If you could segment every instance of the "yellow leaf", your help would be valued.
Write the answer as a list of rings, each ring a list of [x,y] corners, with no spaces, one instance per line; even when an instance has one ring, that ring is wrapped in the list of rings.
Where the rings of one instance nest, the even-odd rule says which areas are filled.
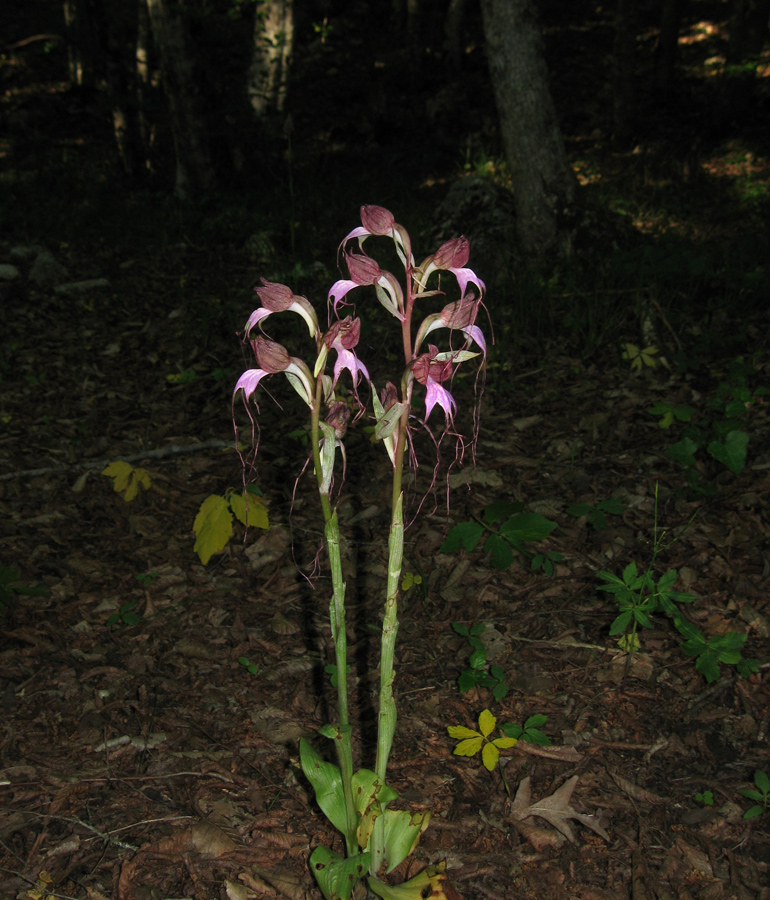
[[[506,737],[498,738],[491,742],[498,748],[501,749],[506,749],[510,748],[514,746],[518,743],[518,739],[514,738]]]
[[[470,757],[476,754],[482,746],[483,739],[480,735],[474,738],[461,741],[455,748],[453,751],[454,755]]]
[[[499,752],[494,743],[485,743],[482,753],[482,760],[484,765],[490,772],[493,771],[499,760]]]
[[[482,735],[486,737],[493,731],[496,723],[496,716],[495,718],[487,708],[479,715],[479,729]]]
[[[145,489],[149,489],[151,482],[151,477],[145,469],[135,468],[125,461],[116,461],[111,463],[100,473],[113,479],[113,489],[119,493],[123,493],[125,502],[130,502],[137,496],[140,484]]]
[[[269,526],[267,509],[264,500],[253,494],[248,494],[248,502],[242,494],[233,493],[229,497],[230,506],[233,512],[240,522],[248,527],[257,527],[267,530]]]
[[[477,731],[461,726],[450,726],[447,728],[450,737],[457,739],[468,739],[482,736]]]
[[[232,535],[232,516],[230,512],[228,502],[224,497],[216,495],[210,495],[202,504],[195,519],[193,529],[197,537],[194,548],[204,566],[207,564],[212,555],[221,551],[226,545]]]

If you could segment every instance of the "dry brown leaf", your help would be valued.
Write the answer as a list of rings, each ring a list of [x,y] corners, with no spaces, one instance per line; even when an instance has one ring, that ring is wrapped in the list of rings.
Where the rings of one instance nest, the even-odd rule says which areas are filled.
[[[520,783],[511,811],[513,818],[520,821],[530,816],[537,816],[547,821],[571,842],[575,841],[574,834],[569,824],[570,819],[577,820],[601,836],[604,840],[609,841],[609,836],[594,816],[578,813],[570,804],[570,799],[580,777],[576,775],[570,778],[550,796],[531,805],[531,783],[528,775]]]
[[[607,770],[614,783],[625,793],[634,800],[656,804],[666,803],[667,798],[661,796],[641,787],[617,774],[611,771]]]

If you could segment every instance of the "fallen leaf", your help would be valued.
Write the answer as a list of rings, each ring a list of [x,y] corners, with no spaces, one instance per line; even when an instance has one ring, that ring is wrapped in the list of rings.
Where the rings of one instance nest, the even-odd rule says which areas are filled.
[[[529,776],[525,777],[520,784],[513,802],[511,813],[513,818],[520,821],[531,816],[537,816],[547,821],[571,842],[576,841],[569,823],[570,818],[576,820],[588,827],[607,841],[610,841],[609,835],[599,824],[595,817],[579,813],[570,805],[570,799],[580,777],[576,775],[570,778],[549,797],[535,803],[531,804],[531,784]]]

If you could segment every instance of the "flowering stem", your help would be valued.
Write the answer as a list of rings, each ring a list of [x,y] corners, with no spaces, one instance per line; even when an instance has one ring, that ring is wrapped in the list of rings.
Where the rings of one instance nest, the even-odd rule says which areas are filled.
[[[345,584],[343,580],[340,550],[339,528],[336,510],[332,510],[328,492],[323,489],[323,477],[321,464],[319,414],[322,397],[322,383],[319,377],[311,419],[311,437],[314,465],[325,523],[324,529],[327,552],[330,564],[333,592],[330,604],[330,623],[335,652],[339,729],[334,741],[339,764],[345,804],[347,825],[345,832],[347,855],[351,856],[359,853],[356,835],[357,820],[352,786],[353,766],[351,736],[352,729],[349,722],[347,687],[347,657],[345,615]]]

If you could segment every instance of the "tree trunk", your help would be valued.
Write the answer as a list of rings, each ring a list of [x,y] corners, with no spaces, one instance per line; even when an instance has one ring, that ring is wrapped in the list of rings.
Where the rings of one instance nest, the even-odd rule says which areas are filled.
[[[257,7],[255,18],[253,53],[248,78],[247,92],[253,109],[259,119],[269,112],[283,113],[288,85],[288,77],[293,49],[294,26],[293,17],[293,0],[266,0]]]
[[[678,52],[678,41],[681,22],[687,0],[663,0],[663,5],[657,54],[655,73],[656,86],[661,93],[665,94],[669,93],[673,85],[676,64]]]
[[[735,64],[758,57],[768,36],[768,22],[770,18],[770,0],[734,0],[732,13],[730,21],[730,34],[727,57],[728,63]]]
[[[175,195],[180,199],[202,198],[214,192],[216,182],[213,164],[208,144],[205,119],[197,85],[194,62],[180,5],[172,0],[147,0],[155,45],[160,55],[164,87],[168,102],[176,159]]]
[[[577,195],[577,180],[568,162],[548,84],[548,73],[544,58],[541,31],[537,21],[534,0],[482,0],[482,12],[488,60],[508,166],[511,172],[517,221],[517,234],[524,251],[538,255],[562,243],[567,231],[567,220],[571,218]]]
[[[462,26],[466,3],[466,0],[449,0],[445,21],[445,45],[447,52],[450,72],[456,73],[460,70],[463,53],[463,37]]]
[[[95,49],[93,35],[87,10],[83,0],[64,0],[63,9],[67,47],[69,80],[72,85],[92,87],[95,81],[94,70],[94,57]]]
[[[107,0],[85,0],[88,8],[93,29],[101,49],[103,68],[109,90],[109,94],[113,117],[113,127],[119,154],[126,174],[134,176],[142,171],[143,154],[136,101],[135,66],[134,60],[137,29],[136,7],[132,4],[114,3],[107,4]]]
[[[615,35],[612,64],[613,124],[613,137],[617,142],[625,143],[632,137],[636,113],[635,68],[636,46],[636,8],[637,0],[618,0],[616,10]]]

